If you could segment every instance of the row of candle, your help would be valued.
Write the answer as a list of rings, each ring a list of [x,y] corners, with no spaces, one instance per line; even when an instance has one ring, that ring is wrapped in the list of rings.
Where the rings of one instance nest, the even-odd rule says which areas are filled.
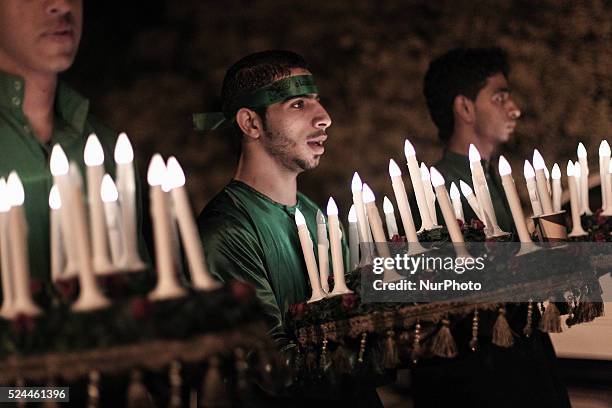
[[[98,286],[95,276],[125,271],[134,271],[146,268],[138,253],[136,211],[136,184],[133,163],[133,151],[127,135],[123,133],[118,137],[114,154],[117,172],[117,185],[104,170],[104,151],[95,134],[88,138],[84,152],[88,192],[86,202],[83,198],[83,182],[77,164],[69,162],[60,145],[53,146],[50,162],[50,169],[54,182],[49,195],[50,217],[51,266],[52,281],[78,276],[80,288],[79,296],[73,306],[74,311],[93,310],[108,306],[109,302]],[[172,156],[165,165],[160,155],[154,155],[148,173],[157,265],[157,287],[148,295],[152,300],[167,299],[183,295],[185,291],[179,284],[176,265],[180,265],[176,225],[180,231],[194,287],[205,290],[214,288],[218,285],[207,272],[203,251],[185,188],[185,175],[178,161]],[[0,179],[0,262],[4,303],[0,309],[0,317],[11,318],[19,314],[36,315],[40,313],[29,292],[29,273],[27,243],[27,225],[23,211],[25,194],[17,173],[11,172],[7,181]]]

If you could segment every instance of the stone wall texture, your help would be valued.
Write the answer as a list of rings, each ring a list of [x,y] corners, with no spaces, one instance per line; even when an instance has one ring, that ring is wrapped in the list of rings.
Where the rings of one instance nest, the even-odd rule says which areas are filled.
[[[431,165],[441,155],[441,146],[427,112],[422,92],[422,79],[430,60],[453,46],[503,46],[511,56],[512,70],[510,77],[515,99],[524,113],[513,139],[503,150],[515,170],[517,183],[523,189],[522,162],[538,147],[551,168],[554,161],[564,164],[576,155],[577,141],[585,142],[595,171],[599,144],[612,130],[612,3],[602,0],[560,1],[464,1],[369,1],[365,0],[287,1],[165,1],[155,0],[130,6],[121,3],[87,4],[86,33],[77,63],[67,78],[91,98],[95,113],[119,130],[127,131],[137,148],[143,173],[151,154],[176,155],[187,173],[189,190],[196,212],[232,177],[235,162],[227,142],[220,137],[199,135],[191,129],[190,114],[195,111],[218,109],[218,95],[226,68],[239,58],[254,51],[275,48],[291,49],[305,56],[311,64],[322,94],[322,100],[333,119],[325,154],[318,169],[300,176],[300,189],[323,205],[331,194],[337,199],[342,213],[347,214],[350,197],[350,179],[356,170],[382,200],[382,194],[392,195],[387,169],[389,158],[403,162],[403,139],[410,138],[420,159]]]

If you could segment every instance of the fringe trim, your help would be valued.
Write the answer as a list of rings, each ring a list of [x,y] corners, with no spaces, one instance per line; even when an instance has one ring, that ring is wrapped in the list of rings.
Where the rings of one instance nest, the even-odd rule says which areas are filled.
[[[560,313],[558,309],[552,300],[550,300],[547,305],[541,319],[540,326],[540,330],[545,332],[552,333],[558,333],[562,332]]]
[[[388,369],[394,369],[399,363],[399,359],[398,354],[395,337],[395,333],[393,330],[389,330],[385,341],[385,345],[383,353],[383,366]]]
[[[140,370],[132,370],[130,382],[127,392],[127,399],[126,406],[129,408],[143,408],[154,407],[153,403],[152,398],[148,391],[142,382],[142,374]]]
[[[492,336],[492,343],[500,347],[507,348],[512,347],[514,344],[513,334],[505,316],[506,311],[505,308],[500,308],[499,311],[498,317],[493,327]]]
[[[431,348],[432,353],[437,356],[445,358],[451,358],[457,356],[457,348],[449,327],[450,321],[447,319],[442,319],[442,326],[434,338]]]

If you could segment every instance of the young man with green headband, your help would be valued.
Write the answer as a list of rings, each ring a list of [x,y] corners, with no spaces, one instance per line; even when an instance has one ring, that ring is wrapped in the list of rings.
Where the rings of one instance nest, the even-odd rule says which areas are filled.
[[[298,208],[304,215],[316,248],[316,214],[319,207],[297,190],[297,176],[304,171],[315,168],[324,152],[324,145],[331,119],[319,100],[317,87],[304,59],[295,53],[284,51],[266,51],[250,55],[240,60],[227,71],[222,88],[223,114],[199,116],[195,124],[210,128],[231,124],[236,146],[240,148],[239,161],[234,178],[204,209],[197,219],[210,272],[223,281],[240,280],[252,285],[263,304],[270,335],[277,343],[281,352],[288,354],[295,350],[295,345],[290,342],[284,328],[284,317],[289,305],[306,301],[310,295],[310,288],[295,222],[295,213]],[[374,390],[360,391],[360,402],[373,407],[381,404]],[[267,406],[274,402],[266,401]]]

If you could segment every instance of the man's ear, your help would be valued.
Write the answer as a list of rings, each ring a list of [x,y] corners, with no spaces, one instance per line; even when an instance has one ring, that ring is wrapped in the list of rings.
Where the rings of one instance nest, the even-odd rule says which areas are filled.
[[[456,118],[466,123],[470,124],[475,121],[475,106],[473,101],[466,97],[462,95],[457,95],[453,102],[453,110]]]
[[[248,137],[252,139],[259,139],[263,133],[263,123],[259,115],[254,111],[250,109],[246,108],[241,108],[236,115],[236,121],[242,132]]]

